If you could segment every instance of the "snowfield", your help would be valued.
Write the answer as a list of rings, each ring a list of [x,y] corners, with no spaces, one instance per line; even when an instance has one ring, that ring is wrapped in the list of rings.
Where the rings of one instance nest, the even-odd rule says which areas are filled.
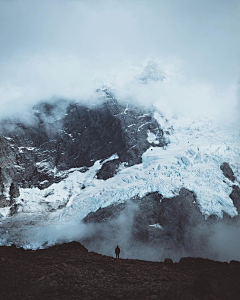
[[[222,217],[224,211],[232,217],[238,214],[229,196],[232,190],[232,184],[239,185],[240,179],[240,161],[239,132],[233,127],[216,124],[212,120],[200,117],[196,120],[172,118],[168,120],[155,111],[155,117],[161,125],[169,141],[168,147],[160,148],[155,145],[155,139],[152,133],[147,137],[152,146],[143,154],[142,163],[128,168],[122,164],[117,175],[105,181],[97,179],[96,174],[103,162],[98,161],[84,173],[79,169],[72,169],[65,172],[66,178],[43,190],[37,188],[27,189],[20,189],[20,196],[17,201],[19,205],[19,213],[10,219],[22,220],[32,218],[41,222],[41,226],[52,224],[68,223],[72,220],[79,221],[91,212],[116,202],[121,202],[137,195],[141,197],[148,193],[157,191],[165,197],[171,197],[179,193],[180,188],[184,187],[194,192],[197,197],[197,203],[202,213],[206,218],[212,214]],[[233,170],[237,180],[233,183],[224,176],[220,168],[222,162],[227,162]],[[3,207],[0,211],[3,219],[7,219],[7,209]],[[116,154],[107,160],[117,158]]]

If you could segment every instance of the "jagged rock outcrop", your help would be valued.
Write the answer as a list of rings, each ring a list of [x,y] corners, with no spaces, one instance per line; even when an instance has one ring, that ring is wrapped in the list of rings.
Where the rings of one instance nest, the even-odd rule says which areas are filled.
[[[230,193],[230,197],[233,201],[235,207],[237,208],[238,214],[240,214],[240,188],[238,186],[234,185],[233,184],[232,189],[233,189],[231,195]]]
[[[238,214],[240,214],[240,190],[239,186],[235,185],[232,185],[232,191],[230,195],[229,196],[232,200],[235,207],[237,208]],[[220,167],[225,177],[232,181],[233,182],[235,182],[236,179],[234,173],[232,169],[229,165],[229,164],[225,162],[223,163],[222,163]]]
[[[90,167],[98,160],[104,160],[115,154],[118,158],[103,163],[101,170],[97,173],[97,178],[105,180],[115,175],[121,162],[130,167],[141,162],[143,153],[151,146],[163,146],[167,144],[160,126],[153,116],[153,112],[123,104],[118,103],[112,93],[104,88],[104,100],[98,105],[84,106],[76,102],[69,102],[61,100],[54,103],[41,103],[33,108],[30,121],[25,122],[8,119],[1,122],[0,129],[0,206],[10,205],[19,194],[18,187],[28,188],[35,187],[43,189],[55,182],[59,182],[65,175],[57,172],[73,168]],[[149,132],[155,135],[156,140],[153,144],[147,140]],[[12,182],[15,189],[9,194]]]
[[[114,159],[109,161],[108,161],[103,164],[100,170],[96,173],[98,179],[102,179],[105,180],[114,176],[117,172],[119,166],[121,162],[120,159]]]
[[[235,177],[233,171],[229,165],[229,164],[225,162],[221,164],[220,168],[222,171],[225,177],[232,181],[233,182],[235,181]]]
[[[17,160],[16,155],[17,151],[17,147],[12,145],[9,140],[4,137],[0,137],[0,207],[10,206],[11,197],[18,195],[18,189],[16,184],[11,190],[11,187],[12,183],[17,181],[17,174],[18,168],[17,170],[16,163]],[[11,196],[10,194],[11,191]]]

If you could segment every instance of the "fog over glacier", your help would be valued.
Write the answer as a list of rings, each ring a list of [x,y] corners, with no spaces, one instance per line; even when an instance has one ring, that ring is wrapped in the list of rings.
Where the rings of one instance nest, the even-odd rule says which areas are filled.
[[[81,197],[85,196],[84,200],[91,200],[86,215],[91,204],[95,210],[102,206],[111,204],[116,190],[116,199],[124,190],[122,200],[137,195],[137,178],[145,179],[145,173],[151,174],[151,181],[155,181],[154,168],[161,158],[167,160],[161,170],[163,179],[168,179],[170,166],[177,163],[173,155],[189,155],[188,159],[194,161],[193,156],[199,152],[206,161],[203,170],[204,178],[203,183],[209,183],[207,168],[211,169],[213,174],[211,187],[224,179],[219,167],[223,160],[229,158],[233,164],[233,169],[238,182],[240,178],[239,163],[234,164],[239,156],[238,140],[234,139],[234,135],[239,139],[240,95],[239,84],[240,78],[240,2],[236,0],[225,1],[221,0],[159,0],[135,0],[131,1],[119,0],[90,0],[86,1],[74,0],[0,0],[0,118],[13,117],[29,123],[33,122],[31,108],[40,101],[55,102],[59,99],[63,99],[80,102],[86,105],[100,103],[103,98],[99,96],[98,89],[107,86],[118,100],[139,106],[156,107],[162,118],[160,123],[166,131],[168,126],[163,120],[171,119],[175,132],[172,136],[173,149],[167,154],[156,150],[143,154],[148,158],[135,171],[134,167],[128,172],[120,174],[118,178],[131,176],[132,171],[137,177],[128,181],[130,187],[124,183],[117,189],[112,178],[109,185],[97,186],[94,171],[101,167],[98,161],[90,170],[94,175],[86,179],[90,188],[82,191]],[[204,239],[206,243],[204,251],[190,252],[180,249],[165,249],[161,242],[154,248],[144,244],[137,244],[132,248],[128,247],[134,213],[138,210],[138,206],[131,203],[116,219],[105,224],[83,224],[79,215],[72,213],[70,204],[62,214],[54,213],[42,223],[35,214],[32,223],[22,231],[21,227],[11,236],[11,226],[17,228],[22,221],[21,217],[16,216],[12,225],[5,223],[6,232],[0,238],[0,243],[11,244],[11,238],[26,248],[35,248],[52,245],[57,242],[89,239],[97,230],[106,232],[106,238],[103,243],[95,242],[89,243],[90,249],[110,256],[117,242],[123,247],[123,257],[159,260],[168,256],[176,260],[183,256],[196,255],[222,260],[240,259],[240,225],[237,220],[232,224],[228,219],[219,224],[213,224],[210,231],[206,224],[192,229],[195,235],[194,247]],[[198,187],[198,182],[193,182],[190,172],[194,173],[194,166],[188,173],[188,166],[182,165],[171,174],[180,186],[177,170],[184,178],[183,183],[190,190]],[[28,213],[41,208],[40,203],[29,200],[35,191],[36,198],[44,199],[45,190],[34,189],[20,189],[30,208]],[[53,185],[49,190],[54,190],[50,202],[55,203],[57,192],[68,192],[67,188],[72,184],[72,189],[77,189],[82,178],[75,176],[69,186]],[[151,188],[140,187],[142,196],[158,186],[163,190],[169,186],[159,184],[158,177]],[[219,188],[222,199],[229,198],[231,184]],[[77,196],[73,201],[73,207],[84,211]],[[188,141],[196,153],[191,157],[188,151]],[[220,132],[218,125],[212,127],[212,119],[225,130]],[[100,204],[99,195],[104,195],[107,201]],[[211,188],[203,190],[205,198]],[[216,215],[221,217],[222,205]],[[232,217],[236,211],[235,207],[229,205],[233,212]],[[202,134],[195,138],[196,131]],[[63,115],[64,107],[58,111]],[[163,169],[168,163],[168,170]],[[74,176],[69,173],[69,180]],[[185,121],[191,116],[191,121]]]

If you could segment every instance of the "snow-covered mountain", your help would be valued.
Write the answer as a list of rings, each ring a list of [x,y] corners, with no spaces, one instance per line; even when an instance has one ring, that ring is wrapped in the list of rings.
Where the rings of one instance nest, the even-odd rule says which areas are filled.
[[[96,251],[96,244],[92,244],[91,236],[96,240],[96,233],[100,236],[106,235],[107,227],[101,227],[104,222],[108,228],[113,228],[117,224],[128,233],[128,237],[111,232],[108,237],[114,244],[116,240],[141,242],[156,244],[161,241],[190,249],[190,245],[186,240],[190,240],[189,227],[193,227],[229,217],[236,219],[240,211],[240,196],[239,133],[236,128],[216,123],[212,120],[204,117],[194,118],[166,118],[161,112],[154,108],[149,109],[137,107],[128,103],[119,102],[109,90],[105,88],[99,91],[101,102],[97,105],[84,106],[78,103],[60,100],[53,103],[41,103],[33,108],[31,121],[26,122],[9,119],[1,122],[0,150],[0,200],[1,244],[16,243],[28,248],[42,247],[64,240],[82,239]],[[98,251],[105,251],[98,243]],[[101,224],[97,228],[90,224]]]

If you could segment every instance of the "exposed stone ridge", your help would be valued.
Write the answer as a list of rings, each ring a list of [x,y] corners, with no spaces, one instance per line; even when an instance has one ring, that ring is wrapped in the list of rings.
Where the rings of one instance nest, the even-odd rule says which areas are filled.
[[[41,103],[32,109],[31,120],[26,123],[14,120],[5,120],[1,122],[0,147],[0,206],[9,205],[11,198],[18,196],[18,187],[37,187],[43,189],[63,178],[56,176],[56,171],[67,170],[71,168],[88,167],[92,166],[96,160],[103,160],[117,154],[119,158],[104,164],[96,177],[102,179],[107,179],[115,175],[120,164],[124,162],[127,167],[142,162],[142,154],[152,145],[147,141],[148,131],[156,134],[156,143],[152,146],[164,146],[166,142],[161,128],[153,116],[153,111],[147,111],[125,104],[120,104],[108,90],[104,89],[104,101],[97,105],[85,106],[78,103],[60,100],[54,103]],[[11,197],[9,192],[12,183],[14,183],[14,192]]]
[[[232,181],[233,182],[235,181],[235,177],[233,172],[231,168],[227,162],[223,162],[220,167],[220,168],[222,171],[225,177]]]
[[[0,247],[0,279],[1,283],[0,298],[8,300],[17,299],[57,299],[61,300],[80,299],[102,299],[106,300],[115,299],[133,299],[186,300],[239,300],[239,281],[240,263],[235,261],[228,263],[223,263],[201,258],[182,258],[179,263],[172,263],[169,258],[162,262],[154,262],[137,260],[121,259],[117,260],[113,257],[105,256],[89,251],[75,241],[69,244],[57,245],[48,249],[35,251],[19,249],[12,247]]]

